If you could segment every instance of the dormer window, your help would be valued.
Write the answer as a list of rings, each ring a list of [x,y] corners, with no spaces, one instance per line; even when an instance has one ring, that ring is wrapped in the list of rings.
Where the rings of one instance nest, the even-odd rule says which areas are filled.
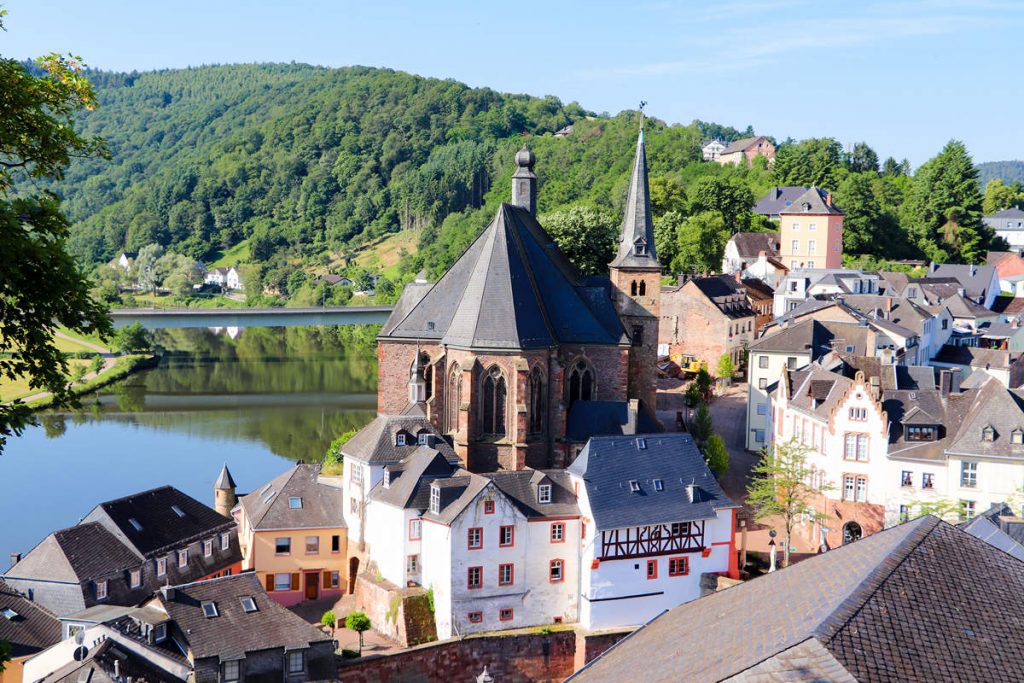
[[[440,508],[440,489],[436,486],[432,486],[430,490],[430,512],[433,514],[439,514]]]
[[[637,438],[636,441],[637,448],[640,450],[645,450],[646,448],[646,440],[643,438]]]
[[[391,478],[390,470],[385,468],[383,478],[383,484],[384,488],[390,488]]]
[[[982,440],[986,442],[993,442],[995,438],[995,431],[990,425],[986,425],[982,430]]]
[[[406,434],[403,432],[399,432],[396,436],[396,446],[406,446]]]
[[[538,502],[545,504],[551,502],[552,492],[552,488],[550,484],[542,484],[538,486]]]
[[[638,238],[634,243],[634,254],[638,256],[646,256],[646,242],[642,238]]]
[[[161,643],[166,640],[167,632],[167,623],[160,623],[155,626],[154,631],[154,641],[157,643]]]
[[[629,480],[629,488],[632,493],[636,493],[640,491],[640,487],[637,480]]]
[[[428,445],[429,433],[424,431],[419,434],[417,438],[417,442],[419,446],[424,446]]]
[[[664,490],[663,481],[660,479],[654,479],[653,482],[654,490],[657,492],[661,492]]]
[[[1024,444],[1024,432],[1019,427],[1011,432],[1011,444],[1019,445]]]
[[[937,440],[937,427],[933,426],[907,426],[905,440],[907,441],[924,442]]]

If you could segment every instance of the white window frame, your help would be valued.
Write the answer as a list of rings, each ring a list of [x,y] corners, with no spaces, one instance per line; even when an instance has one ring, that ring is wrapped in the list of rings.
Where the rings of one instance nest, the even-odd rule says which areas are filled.
[[[227,660],[222,663],[223,669],[223,674],[225,683],[232,683],[241,680],[241,664],[240,660]]]
[[[400,432],[396,434],[396,446],[402,447],[407,445],[406,440],[406,436],[404,432]]]
[[[106,579],[95,581],[96,591],[96,600],[103,600],[107,599],[108,595],[108,583]]]
[[[305,539],[304,551],[306,555],[319,555],[320,543],[319,535],[308,535]]]
[[[204,557],[211,557],[213,554],[213,547],[214,543],[213,539],[208,539],[203,541],[203,551]]]
[[[304,653],[300,651],[296,652],[287,652],[287,674],[289,675],[302,673],[304,670]],[[294,663],[297,657],[298,667],[296,668]]]
[[[552,488],[550,484],[540,484],[538,487],[538,502],[544,504],[550,503],[552,496]]]
[[[274,591],[290,591],[291,589],[292,582],[290,573],[274,573]],[[285,579],[284,583],[282,585],[281,576]]]
[[[414,576],[419,574],[419,558],[418,554],[411,554],[406,556],[406,576]]]
[[[131,569],[129,573],[129,580],[130,588],[134,589],[141,587],[142,583],[142,569],[140,568],[138,569]]]
[[[966,461],[961,461],[960,487],[965,488],[977,488],[978,463],[975,461]]]
[[[291,551],[291,536],[287,537],[275,537],[275,555],[279,556],[283,556],[290,555]],[[280,550],[280,541],[287,541],[287,550]]]
[[[166,575],[167,571],[167,561],[166,557],[156,558],[156,574],[158,577],[162,577]]]
[[[230,549],[230,533],[220,533],[220,546],[221,550],[226,550]]]
[[[414,541],[421,540],[422,536],[422,520],[419,518],[409,519],[409,532],[408,536],[410,541]]]
[[[182,549],[177,551],[177,564],[178,568],[184,568],[188,566],[188,557],[189,553],[187,549]]]

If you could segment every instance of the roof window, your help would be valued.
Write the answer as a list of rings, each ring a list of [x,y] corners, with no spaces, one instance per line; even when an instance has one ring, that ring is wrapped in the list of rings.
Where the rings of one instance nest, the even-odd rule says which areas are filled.
[[[133,526],[135,530],[141,532],[143,528],[139,521],[134,517],[128,519],[129,523]]]
[[[636,445],[639,450],[645,450],[646,448],[646,440],[643,438],[637,438],[636,441]]]
[[[632,493],[636,493],[640,491],[640,487],[637,480],[629,480],[629,488]]]
[[[406,446],[406,435],[403,431],[396,434],[396,446]]]
[[[258,611],[257,606],[252,596],[242,596],[240,599],[244,612],[249,613]]]
[[[184,512],[180,507],[176,505],[171,505],[172,509],[178,517],[183,518],[186,516]]]
[[[663,481],[660,479],[654,479],[653,484],[655,491],[660,492],[664,491]]]
[[[0,610],[0,614],[7,619],[12,621],[16,619],[20,616],[14,609],[10,608],[5,608]]]
[[[211,601],[202,601],[201,605],[204,615],[208,618],[213,618],[219,616],[218,610],[215,602]]]
[[[302,497],[289,497],[289,509],[302,509]]]

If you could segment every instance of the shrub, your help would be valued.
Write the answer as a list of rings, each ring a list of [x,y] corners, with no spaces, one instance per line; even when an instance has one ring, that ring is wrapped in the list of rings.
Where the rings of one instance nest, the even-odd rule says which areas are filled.
[[[369,630],[372,626],[370,619],[362,612],[357,611],[350,614],[346,617],[345,622],[346,628],[355,631],[359,634],[359,656],[361,656],[364,638],[363,635],[365,631]]]

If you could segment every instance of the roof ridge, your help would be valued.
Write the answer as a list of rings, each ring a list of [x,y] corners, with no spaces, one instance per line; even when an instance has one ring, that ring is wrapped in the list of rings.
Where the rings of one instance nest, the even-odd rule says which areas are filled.
[[[460,295],[457,303],[453,308],[453,315],[441,341],[449,338],[462,310],[467,294],[474,285],[475,281],[482,277],[486,285],[486,278],[493,257],[494,245],[499,224],[502,220],[506,204],[502,203],[499,207],[497,215],[491,225],[482,233],[481,238],[490,241],[484,243],[483,247]],[[474,306],[472,325],[469,326],[472,337],[469,344],[474,344],[482,306]],[[481,265],[486,261],[486,266],[481,272]]]
[[[163,484],[165,485],[155,487],[128,495],[98,503],[96,507],[100,507],[125,501],[129,499],[134,498],[166,489],[171,489],[187,495],[177,489],[169,484]]]
[[[838,634],[881,588],[887,579],[894,573],[943,521],[930,513],[906,524],[917,524],[896,547],[886,555],[869,571],[865,577],[818,626],[811,630],[811,635],[824,642],[831,642]]]
[[[547,307],[536,281],[536,277],[531,260],[527,256],[526,249],[522,236],[518,230],[511,230],[512,234],[512,239],[519,253],[519,257],[522,261],[533,294],[541,314],[543,322],[551,339],[557,340],[560,339],[551,323]],[[502,204],[503,209],[507,208],[508,204]],[[510,229],[506,227],[506,233]],[[578,283],[571,283],[575,286]],[[509,216],[511,219],[511,212]]]

